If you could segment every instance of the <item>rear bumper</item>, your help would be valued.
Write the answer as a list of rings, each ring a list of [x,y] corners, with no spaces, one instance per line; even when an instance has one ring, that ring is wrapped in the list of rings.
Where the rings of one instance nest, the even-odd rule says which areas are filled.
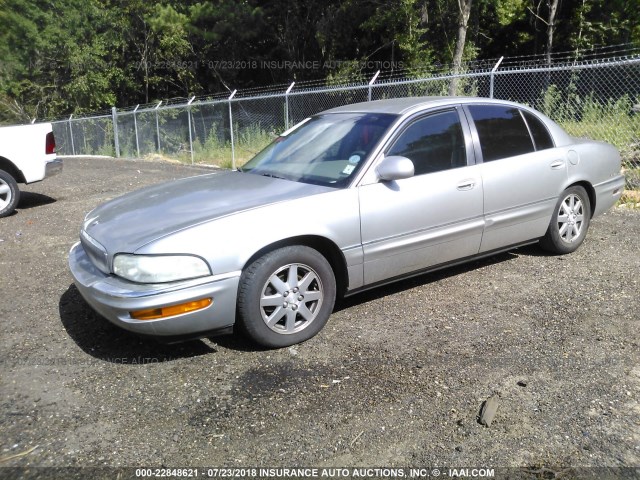
[[[108,320],[119,327],[139,334],[156,337],[163,337],[167,340],[180,337],[191,338],[206,336],[209,332],[231,327],[235,320],[236,298],[239,279],[239,271],[225,275],[167,284],[136,284],[112,275],[105,275],[93,265],[79,242],[71,248],[69,255],[69,265],[76,286],[83,297],[91,307]],[[159,308],[198,300],[204,298],[213,298],[212,304],[203,309],[162,319],[152,320],[137,320],[131,317],[131,311]]]
[[[45,168],[45,178],[59,174],[63,171],[63,160],[59,158],[56,158],[46,163]]]
[[[625,177],[622,175],[618,175],[606,181],[593,186],[596,194],[596,205],[593,214],[594,217],[603,213],[612,207],[621,197],[624,191],[625,185]]]

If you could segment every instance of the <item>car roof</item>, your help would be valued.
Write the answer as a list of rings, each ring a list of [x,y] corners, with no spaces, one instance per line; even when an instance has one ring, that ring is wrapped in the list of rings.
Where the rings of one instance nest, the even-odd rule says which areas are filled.
[[[556,146],[561,146],[570,144],[574,141],[561,127],[543,113],[525,105],[505,100],[500,100],[482,97],[444,96],[427,96],[423,97],[408,97],[388,99],[365,102],[342,106],[321,112],[321,114],[328,113],[379,113],[394,114],[399,116],[410,115],[428,108],[448,106],[463,104],[489,104],[506,105],[529,111],[533,113],[544,122],[554,138]]]
[[[420,110],[430,107],[451,105],[463,103],[467,104],[472,103],[486,103],[507,104],[521,107],[523,106],[511,102],[478,97],[438,96],[426,96],[424,97],[406,97],[380,100],[358,103],[342,106],[327,110],[321,113],[384,113],[401,115],[416,110]]]

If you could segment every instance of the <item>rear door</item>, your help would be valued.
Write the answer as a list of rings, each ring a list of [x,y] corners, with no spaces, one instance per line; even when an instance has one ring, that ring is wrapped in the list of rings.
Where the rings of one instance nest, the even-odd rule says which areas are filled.
[[[508,105],[485,104],[465,106],[477,148],[475,157],[481,160],[485,225],[480,252],[485,252],[538,238],[544,235],[549,224],[557,199],[567,181],[567,166],[563,149],[554,148],[553,140],[542,122],[530,112]]]
[[[473,164],[473,154],[468,127],[462,120],[460,108],[448,108],[420,116],[407,121],[385,150],[385,156],[396,155],[407,157],[414,162],[415,175],[411,178],[388,182],[379,182],[358,187],[360,200],[365,284],[370,284],[476,254],[479,248],[483,229],[482,185],[479,166]]]

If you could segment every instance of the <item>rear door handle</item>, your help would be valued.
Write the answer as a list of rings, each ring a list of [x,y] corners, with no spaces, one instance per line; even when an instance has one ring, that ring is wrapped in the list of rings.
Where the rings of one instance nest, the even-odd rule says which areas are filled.
[[[475,181],[472,179],[468,179],[461,182],[457,185],[457,189],[460,191],[465,191],[473,189],[475,185]]]
[[[554,162],[550,165],[552,169],[560,169],[564,167],[565,166],[565,162],[560,160]]]

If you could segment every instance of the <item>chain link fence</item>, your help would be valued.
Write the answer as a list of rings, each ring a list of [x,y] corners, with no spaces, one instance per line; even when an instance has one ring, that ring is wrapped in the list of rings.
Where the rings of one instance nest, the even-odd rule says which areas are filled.
[[[549,69],[532,69],[525,72],[515,70],[511,71],[495,72],[495,96],[527,104],[546,114],[562,126],[571,135],[605,141],[615,145],[621,152],[628,190],[640,190],[640,60],[624,61],[581,65],[577,65],[570,69],[555,68]]]
[[[228,168],[241,165],[270,142],[279,133],[309,116],[332,107],[373,100],[413,96],[448,95],[453,83],[456,95],[488,97],[517,101],[531,106],[545,113],[565,128],[571,135],[605,141],[614,144],[622,154],[628,190],[640,190],[640,56],[592,61],[576,62],[539,67],[515,65],[509,66],[508,60],[501,69],[499,63],[459,74],[415,74],[398,78],[378,78],[378,74],[367,82],[331,86],[310,84],[282,86],[270,90],[234,92],[227,97],[192,98],[188,102],[138,106],[134,109],[113,109],[111,115],[100,115],[54,121],[53,126],[59,153],[66,155],[101,155],[177,159],[185,162],[214,164]]]

